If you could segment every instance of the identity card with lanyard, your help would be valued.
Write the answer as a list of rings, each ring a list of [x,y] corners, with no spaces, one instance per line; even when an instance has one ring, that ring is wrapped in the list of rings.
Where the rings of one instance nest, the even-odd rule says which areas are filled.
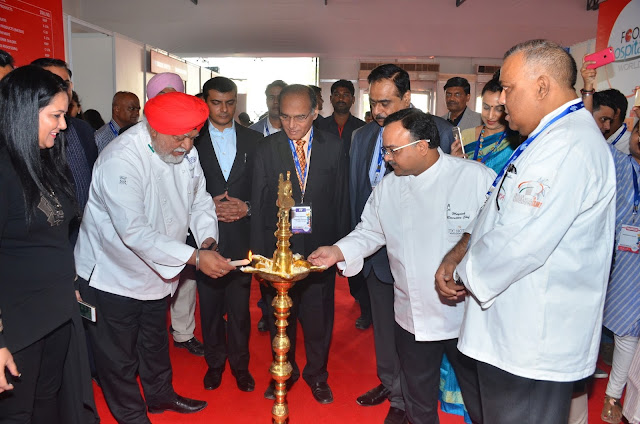
[[[305,166],[303,170],[293,141],[289,138],[289,142],[292,153],[298,179],[300,183],[301,195],[301,204],[293,206],[291,212],[291,231],[295,234],[310,234],[312,230],[312,208],[310,203],[305,204],[304,199],[307,181],[309,165],[309,161],[305,159]],[[314,133],[312,126],[308,144],[306,157],[309,158],[311,151]]]
[[[584,108],[584,104],[581,100],[579,103],[571,105],[544,125],[542,129],[536,133],[530,136],[523,142],[518,147],[513,153],[500,172],[497,176],[486,195],[487,199],[489,198],[499,182],[504,176],[505,172],[515,167],[509,167],[539,135],[551,125],[571,113]]]
[[[622,225],[618,243],[617,250],[630,252],[636,254],[640,253],[640,228],[636,221],[638,214],[638,208],[640,204],[640,192],[638,182],[638,177],[633,163],[634,159],[629,156],[629,160],[632,161],[631,166],[634,190],[634,199],[632,211],[632,223],[630,224]]]

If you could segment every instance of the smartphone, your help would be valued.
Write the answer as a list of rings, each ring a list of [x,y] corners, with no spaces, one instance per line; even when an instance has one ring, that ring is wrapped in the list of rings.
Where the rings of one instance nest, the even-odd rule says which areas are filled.
[[[634,106],[636,106],[640,107],[640,87],[638,87],[636,88],[635,99]]]
[[[589,55],[585,56],[584,61],[595,61],[595,63],[587,66],[587,69],[595,69],[615,61],[615,56],[614,51],[612,47],[607,47],[607,48]]]
[[[453,135],[454,139],[454,141],[459,141],[461,146],[462,152],[466,157],[466,151],[465,153],[464,145],[462,141],[461,132],[460,128],[456,126],[452,128]]]
[[[80,315],[84,318],[90,321],[95,322],[96,322],[96,308],[93,306],[87,303],[82,301],[78,301],[79,306],[80,310]]]

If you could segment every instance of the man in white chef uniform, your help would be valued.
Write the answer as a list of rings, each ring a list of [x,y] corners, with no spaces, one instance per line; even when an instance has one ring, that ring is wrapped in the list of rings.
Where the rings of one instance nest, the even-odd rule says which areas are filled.
[[[529,136],[516,150],[495,183],[490,197],[469,232],[445,258],[436,275],[437,286],[443,296],[454,299],[470,292],[458,345],[461,352],[478,361],[477,365],[484,422],[494,424],[532,423],[567,424],[574,382],[593,374],[598,353],[604,301],[614,243],[616,176],[610,152],[590,113],[584,108],[574,89],[577,72],[575,61],[560,45],[544,40],[532,40],[515,46],[506,53],[500,77],[503,88],[500,101],[506,108],[510,128]]]
[[[438,418],[437,406],[442,354],[446,353],[457,374],[470,416],[478,423],[480,419],[475,363],[459,354],[456,345],[463,314],[463,303],[443,300],[434,288],[433,276],[444,255],[456,244],[484,202],[487,189],[496,176],[492,170],[476,162],[453,157],[443,153],[439,147],[439,134],[432,117],[416,109],[405,109],[394,113],[386,118],[383,136],[383,157],[393,169],[373,191],[363,211],[360,222],[352,232],[333,246],[322,246],[308,257],[313,264],[331,266],[336,262],[346,277],[355,275],[362,269],[364,259],[386,245],[394,281],[394,304],[396,327],[396,345],[401,365],[401,385],[409,421],[413,424],[436,423]]]
[[[169,410],[181,413],[197,412],[206,406],[206,402],[178,396],[173,389],[166,320],[168,297],[175,292],[180,272],[188,263],[215,279],[235,268],[213,250],[207,250],[216,244],[218,229],[214,203],[206,190],[204,176],[193,141],[209,114],[206,104],[198,98],[175,91],[152,98],[146,103],[144,111],[146,119],[112,141],[101,153],[95,164],[90,192],[74,254],[80,282],[80,292],[84,300],[96,307],[97,322],[88,326],[101,386],[110,411],[119,423],[150,424],[147,413],[158,413]],[[189,228],[202,250],[191,247],[185,243]],[[136,376],[140,377],[144,393],[142,398]]]

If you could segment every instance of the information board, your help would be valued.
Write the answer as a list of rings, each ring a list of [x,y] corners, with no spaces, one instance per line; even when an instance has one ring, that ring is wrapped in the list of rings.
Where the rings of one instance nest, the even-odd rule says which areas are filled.
[[[0,49],[4,50],[13,56],[17,66],[25,65],[38,58],[47,57],[65,60],[62,5],[62,0],[0,0]]]

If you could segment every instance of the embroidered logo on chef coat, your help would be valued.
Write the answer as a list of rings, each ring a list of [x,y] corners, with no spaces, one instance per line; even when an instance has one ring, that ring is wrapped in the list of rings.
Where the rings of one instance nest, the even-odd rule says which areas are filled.
[[[451,204],[448,204],[446,214],[447,214],[448,234],[450,236],[461,236],[464,232],[468,225],[471,219],[471,216],[469,212],[451,206]]]
[[[550,187],[548,185],[546,180],[540,179],[536,181],[526,181],[519,184],[517,192],[514,194],[513,201],[518,203],[536,208],[540,208],[542,206],[543,202],[542,202]]]
[[[127,177],[125,176],[120,176],[119,183],[122,185],[127,185]]]

